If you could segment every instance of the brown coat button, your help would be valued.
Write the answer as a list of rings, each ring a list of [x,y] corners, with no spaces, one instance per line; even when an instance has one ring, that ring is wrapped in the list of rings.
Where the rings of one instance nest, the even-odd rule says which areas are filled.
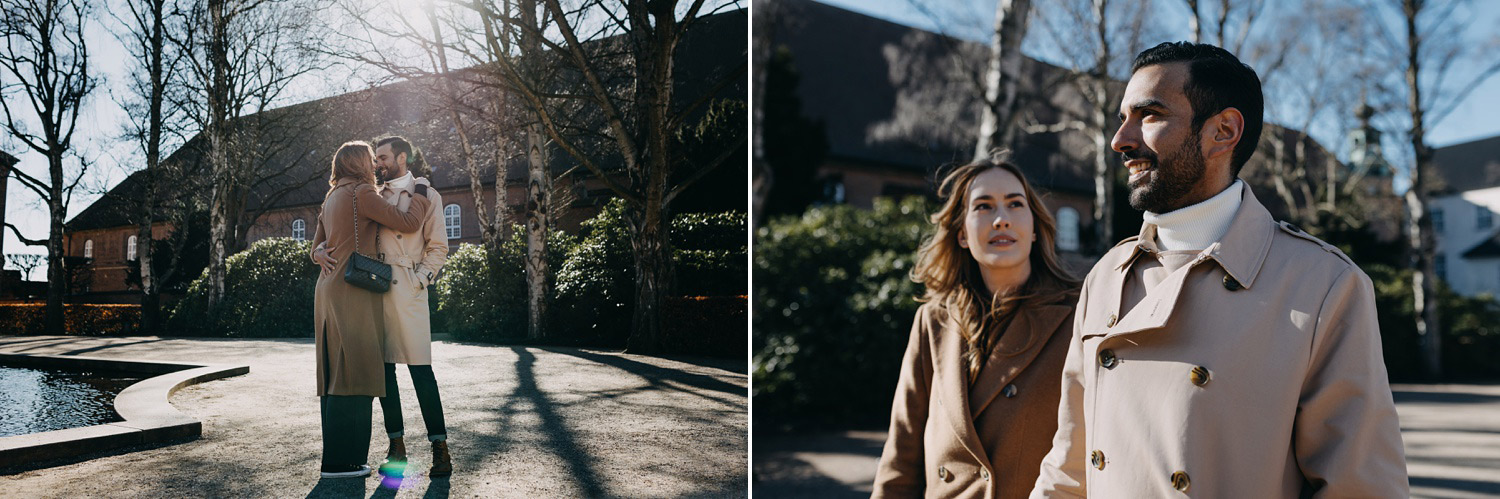
[[[943,480],[947,480],[949,473],[947,469],[941,465],[938,469],[938,474],[939,478]]]
[[[1111,328],[1115,326],[1118,322],[1118,318],[1116,314],[1111,314],[1107,323],[1107,327]]]
[[[990,476],[989,470],[985,469],[981,469],[981,477],[986,480],[989,480]]]
[[[1099,470],[1103,470],[1105,466],[1104,454],[1099,450],[1094,450],[1091,454],[1090,462],[1095,468]]]
[[[1194,366],[1190,372],[1190,379],[1192,383],[1198,386],[1203,386],[1210,380],[1210,373],[1204,366]]]
[[[1100,365],[1108,369],[1113,369],[1118,363],[1118,359],[1112,350],[1108,349],[1104,349],[1098,353],[1098,360]]]
[[[1190,480],[1188,474],[1183,471],[1176,471],[1171,476],[1171,481],[1174,488],[1182,492],[1187,492],[1190,486]]]
[[[1002,390],[1002,394],[1007,398],[1012,398],[1017,395],[1018,388],[1013,384],[1009,384]]]
[[[1243,288],[1242,284],[1230,275],[1226,274],[1223,281],[1223,284],[1225,288],[1231,291],[1237,291]]]

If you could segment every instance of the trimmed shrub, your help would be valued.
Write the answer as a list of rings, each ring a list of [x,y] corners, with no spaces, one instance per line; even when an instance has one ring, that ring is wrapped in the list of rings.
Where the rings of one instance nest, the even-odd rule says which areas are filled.
[[[796,428],[883,420],[888,414],[902,355],[923,288],[909,279],[917,249],[928,230],[927,214],[935,209],[922,198],[911,198],[898,202],[879,198],[871,211],[843,205],[813,207],[801,216],[775,219],[757,231],[754,261],[753,371],[754,425],[774,431]]]
[[[580,236],[557,271],[554,330],[583,343],[617,348],[624,347],[628,338],[634,304],[634,264],[624,200],[613,199],[594,217],[581,224]],[[746,293],[746,221],[744,212],[692,213],[677,215],[671,222],[669,235],[675,269],[675,296],[734,296]],[[672,320],[669,314],[664,320]]]
[[[184,336],[256,338],[261,337],[313,337],[313,297],[319,269],[308,257],[311,241],[298,241],[288,238],[269,238],[258,241],[227,260],[224,299],[215,310],[208,310],[207,270],[189,285],[187,293],[171,311],[164,334]]]
[[[434,308],[433,319],[434,332],[447,332],[462,340],[496,342],[526,342],[528,307],[524,257],[526,249],[523,226],[517,225],[511,229],[512,236],[503,242],[497,252],[488,251],[484,245],[463,244],[450,255],[429,299]],[[560,231],[552,231],[548,241],[548,258],[554,273],[567,251],[576,244],[573,237]]]
[[[64,308],[65,334],[83,336],[121,336],[139,333],[141,307],[139,305],[121,304],[65,304]],[[45,335],[45,323],[46,305],[42,303],[27,303],[25,304],[0,304],[0,334],[13,335]]]

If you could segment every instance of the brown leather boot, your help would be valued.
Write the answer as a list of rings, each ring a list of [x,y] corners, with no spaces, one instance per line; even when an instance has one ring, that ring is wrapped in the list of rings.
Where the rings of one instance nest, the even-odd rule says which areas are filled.
[[[446,476],[451,475],[452,471],[451,459],[448,447],[446,441],[437,441],[433,443],[433,465],[429,472],[429,476]]]
[[[379,467],[379,474],[387,476],[403,476],[406,465],[408,460],[404,443],[404,438],[400,437],[390,438],[388,451],[386,459]]]

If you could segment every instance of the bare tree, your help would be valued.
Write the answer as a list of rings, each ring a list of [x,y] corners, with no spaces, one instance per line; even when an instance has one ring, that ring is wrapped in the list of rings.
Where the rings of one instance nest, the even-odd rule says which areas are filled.
[[[29,175],[18,167],[11,172],[21,183],[48,204],[50,227],[47,239],[25,238],[13,224],[6,224],[23,244],[48,247],[48,292],[45,330],[50,334],[64,333],[63,300],[66,284],[63,256],[64,218],[74,189],[87,171],[88,162],[80,160],[80,167],[72,180],[66,178],[65,161],[72,152],[73,138],[83,101],[97,86],[97,78],[90,74],[84,28],[92,7],[87,0],[0,0],[0,39],[4,40],[0,53],[0,108],[5,114],[5,131],[30,149],[47,157],[48,165],[46,177]]]
[[[1199,0],[1183,0],[1189,11],[1189,29],[1194,43],[1207,43],[1203,31],[1204,21],[1208,21],[1213,28],[1213,43],[1235,54],[1240,54],[1259,15],[1265,11],[1265,0],[1254,0],[1234,2],[1227,0],[1220,0],[1212,12],[1203,8],[1205,5]],[[1230,28],[1234,28],[1232,38]],[[1231,19],[1237,23],[1231,25]]]
[[[717,9],[704,10],[705,0],[696,0],[687,5],[675,0],[648,1],[632,0],[616,7],[591,3],[573,11],[565,10],[558,0],[545,0],[545,5],[562,40],[555,41],[538,32],[538,40],[561,57],[581,77],[580,93],[601,112],[617,151],[624,161],[626,182],[620,183],[567,135],[542,102],[539,89],[520,87],[521,94],[533,105],[554,142],[605,183],[627,203],[635,268],[635,305],[629,351],[652,354],[661,350],[661,306],[669,291],[673,268],[668,237],[669,206],[677,196],[738,152],[739,147],[725,148],[719,156],[681,176],[686,158],[677,135],[692,125],[690,120],[713,101],[719,91],[744,78],[744,63],[700,94],[680,101],[674,93],[677,82],[674,60],[676,49],[693,25]],[[592,19],[604,27],[594,32],[596,37],[620,35],[629,65],[628,89],[612,89],[597,57],[591,57],[578,28],[590,26]],[[718,9],[738,6],[738,1],[720,3]]]
[[[183,117],[176,107],[166,107],[166,86],[177,77],[178,56],[165,41],[169,0],[126,1],[124,17],[113,13],[124,29],[116,35],[126,46],[134,67],[130,74],[129,90],[122,106],[130,111],[131,118],[124,122],[125,135],[137,144],[144,156],[144,166],[139,178],[141,183],[136,216],[138,228],[137,240],[143,245],[137,252],[142,294],[142,331],[156,332],[161,324],[161,307],[160,298],[162,278],[155,273],[156,246],[153,230],[154,221],[161,212],[160,205],[174,203],[175,195],[163,203],[162,187],[183,180],[169,172],[162,164],[162,151],[168,140],[181,144],[181,127]],[[175,267],[177,252],[166,255],[168,268]],[[180,223],[171,229],[177,231],[187,231]],[[180,243],[172,246],[180,251]]]
[[[1026,33],[1031,7],[1030,0],[1000,0],[997,4],[989,57],[984,79],[984,97],[975,152],[975,159],[987,157],[995,147],[1008,147],[1014,122],[1013,117],[1020,103],[1018,93],[1022,56],[1020,48]]]
[[[1417,332],[1421,337],[1426,376],[1436,379],[1442,375],[1441,337],[1441,319],[1436,304],[1434,254],[1435,239],[1429,207],[1434,150],[1427,142],[1427,131],[1451,113],[1483,82],[1500,71],[1500,59],[1496,53],[1466,39],[1468,21],[1456,15],[1467,2],[1459,1],[1437,2],[1426,0],[1392,0],[1402,22],[1399,29],[1389,30],[1383,39],[1402,63],[1402,75],[1406,97],[1406,111],[1410,120],[1407,136],[1411,149],[1410,185],[1405,194],[1408,215],[1406,227],[1411,247],[1411,265],[1414,270],[1412,285]],[[1460,76],[1454,71],[1462,67],[1475,69],[1455,86],[1448,78]]]
[[[1079,94],[1088,104],[1086,114],[1053,124],[1027,124],[1024,129],[1031,133],[1053,133],[1066,129],[1084,130],[1091,139],[1093,150],[1095,198],[1093,218],[1095,234],[1095,251],[1102,254],[1115,243],[1114,222],[1115,187],[1118,165],[1110,144],[1116,126],[1120,89],[1115,76],[1127,73],[1133,55],[1142,49],[1142,40],[1150,37],[1149,15],[1151,4],[1148,0],[1123,1],[1099,0],[1074,0],[1049,5],[1041,12],[1042,25],[1050,43],[1064,54]]]
[[[213,172],[210,209],[209,305],[213,308],[223,296],[227,257],[243,245],[245,232],[254,219],[245,217],[247,201],[258,183],[274,182],[297,170],[298,161],[281,162],[281,167],[268,172],[261,168],[280,152],[267,145],[266,139],[283,139],[283,144],[295,143],[294,113],[264,114],[277,102],[293,80],[321,68],[324,62],[314,53],[305,49],[307,38],[315,35],[318,3],[311,0],[197,0],[174,14],[178,21],[168,37],[183,54],[190,75],[176,103],[186,107],[206,138],[206,153]],[[300,187],[295,181],[281,182],[264,200],[271,201]],[[241,116],[256,115],[254,119],[242,122]]]
[[[23,273],[23,279],[29,281],[33,270],[42,265],[43,262],[47,261],[47,255],[37,254],[12,254],[6,256],[11,264]]]

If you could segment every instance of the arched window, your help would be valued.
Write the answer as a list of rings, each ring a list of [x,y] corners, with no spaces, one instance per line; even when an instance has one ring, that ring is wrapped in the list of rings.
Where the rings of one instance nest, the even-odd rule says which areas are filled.
[[[137,235],[132,235],[128,238],[127,245],[127,260],[132,261],[136,260],[137,256]]]
[[[302,219],[295,219],[292,223],[292,236],[295,241],[304,241],[306,238],[305,221]]]
[[[1077,251],[1080,245],[1079,236],[1079,214],[1075,209],[1065,206],[1058,209],[1057,214],[1057,249],[1064,251]]]
[[[86,258],[93,258],[93,240],[86,240],[84,247],[84,252],[83,256]]]
[[[449,204],[444,207],[444,215],[447,239],[455,239],[461,237],[461,211],[459,205],[455,204]]]

